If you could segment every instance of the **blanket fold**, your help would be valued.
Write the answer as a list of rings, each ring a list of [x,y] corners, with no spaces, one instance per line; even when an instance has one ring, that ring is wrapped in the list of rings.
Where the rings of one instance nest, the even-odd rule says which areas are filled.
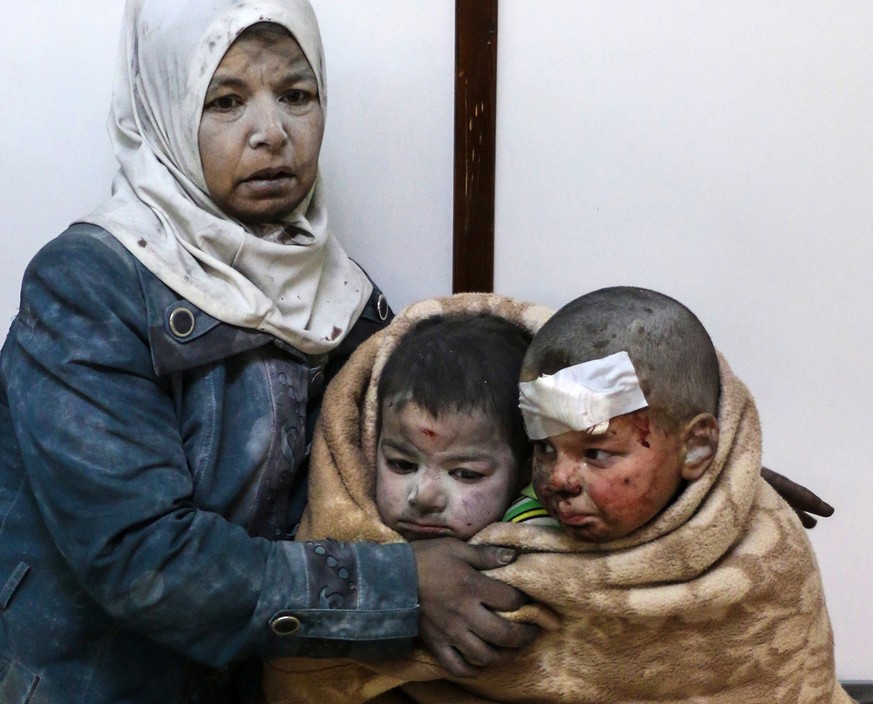
[[[721,358],[720,439],[713,464],[702,478],[688,486],[671,506],[651,522],[622,539],[604,544],[580,542],[556,531],[531,525],[503,523],[487,526],[472,541],[513,547],[521,553],[514,563],[488,573],[526,592],[535,604],[512,616],[541,624],[544,630],[536,642],[504,667],[488,668],[476,679],[452,680],[425,651],[417,650],[408,658],[392,662],[362,663],[289,658],[268,663],[264,679],[265,701],[334,703],[375,702],[461,703],[504,702],[645,704],[702,701],[718,704],[844,704],[852,701],[836,681],[831,630],[817,565],[805,532],[795,514],[761,478],[761,436],[757,412],[751,395]],[[323,538],[396,542],[403,538],[380,522],[373,497],[378,376],[391,350],[417,320],[443,312],[479,310],[496,313],[535,331],[549,316],[549,310],[488,294],[464,294],[414,305],[355,353],[328,389],[313,445],[309,504],[297,539]]]

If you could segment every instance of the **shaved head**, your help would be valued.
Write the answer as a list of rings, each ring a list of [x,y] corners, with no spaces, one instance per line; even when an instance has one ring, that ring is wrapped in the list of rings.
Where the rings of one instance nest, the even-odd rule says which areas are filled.
[[[628,352],[655,420],[668,424],[680,423],[700,413],[716,415],[720,388],[718,360],[710,337],[697,317],[681,303],[665,295],[650,290],[632,287],[614,287],[598,290],[580,297],[561,308],[536,334],[524,359],[521,381],[530,381],[544,374],[553,374],[562,369],[622,351]]]

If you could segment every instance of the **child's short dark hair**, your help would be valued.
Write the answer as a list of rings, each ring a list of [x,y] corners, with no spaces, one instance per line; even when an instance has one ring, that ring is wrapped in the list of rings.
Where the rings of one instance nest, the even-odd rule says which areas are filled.
[[[426,318],[412,327],[389,357],[381,374],[378,387],[380,424],[382,409],[389,403],[401,408],[405,403],[414,402],[434,417],[444,413],[481,413],[493,420],[509,442],[521,467],[529,455],[529,443],[518,404],[518,384],[521,367],[531,336],[525,329],[502,318],[490,314],[472,313],[443,315]]]
[[[615,287],[598,290],[580,297],[561,308],[538,332],[528,350],[522,375],[526,380],[626,350],[634,365],[643,391],[656,419],[669,423],[680,423],[702,412],[717,414],[720,383],[718,360],[711,339],[699,319],[686,307],[674,299],[651,290],[631,287]]]

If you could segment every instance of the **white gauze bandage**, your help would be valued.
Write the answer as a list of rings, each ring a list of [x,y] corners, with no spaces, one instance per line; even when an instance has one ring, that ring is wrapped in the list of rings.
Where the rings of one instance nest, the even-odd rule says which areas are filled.
[[[586,431],[592,433],[602,433],[606,431],[610,419],[648,406],[629,355],[622,351],[597,360],[590,361],[563,369],[552,375],[544,375],[532,381],[520,383],[520,407],[528,435],[531,439],[538,440],[572,431]]]

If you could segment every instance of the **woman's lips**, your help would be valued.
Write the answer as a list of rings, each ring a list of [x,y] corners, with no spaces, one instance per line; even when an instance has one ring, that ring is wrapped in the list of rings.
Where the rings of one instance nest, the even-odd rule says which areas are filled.
[[[294,177],[293,172],[287,169],[276,168],[272,169],[266,169],[255,172],[243,180],[242,184],[245,188],[259,192],[268,193],[273,191],[282,190],[288,187]]]
[[[275,180],[281,178],[290,178],[294,175],[290,169],[279,167],[275,168],[263,169],[253,173],[244,179],[244,181]]]

